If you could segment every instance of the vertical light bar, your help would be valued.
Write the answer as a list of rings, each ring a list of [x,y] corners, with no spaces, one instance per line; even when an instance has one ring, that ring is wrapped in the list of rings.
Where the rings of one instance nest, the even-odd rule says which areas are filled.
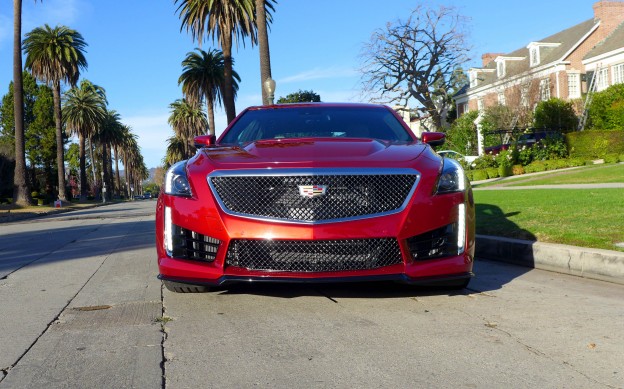
[[[167,252],[171,255],[173,248],[172,224],[171,211],[171,207],[165,207],[164,218],[164,232],[165,248]]]
[[[465,204],[461,203],[458,207],[458,235],[457,239],[458,255],[464,252],[466,229],[466,221],[465,208]]]

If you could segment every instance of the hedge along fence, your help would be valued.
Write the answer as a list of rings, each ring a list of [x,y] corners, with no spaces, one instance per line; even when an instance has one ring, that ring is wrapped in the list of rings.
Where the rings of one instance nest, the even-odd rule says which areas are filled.
[[[573,158],[603,158],[608,154],[624,154],[624,130],[588,130],[586,131],[569,133],[565,135],[566,144],[569,152],[569,156]]]

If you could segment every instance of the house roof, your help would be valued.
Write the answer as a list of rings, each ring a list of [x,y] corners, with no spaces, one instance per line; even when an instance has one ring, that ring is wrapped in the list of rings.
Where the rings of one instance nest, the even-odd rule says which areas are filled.
[[[545,38],[537,41],[537,43],[559,43],[557,47],[540,46],[540,67],[547,64],[563,60],[563,56],[578,44],[580,40],[594,28],[596,22],[592,18],[567,29]],[[530,70],[530,56],[528,48],[524,47],[507,54],[502,55],[502,57],[522,57],[522,60],[509,60],[505,61],[506,72],[503,80],[523,73]],[[496,72],[483,72],[478,74],[480,81],[478,87],[482,87],[486,85],[491,84],[499,80]],[[495,61],[491,61],[484,69],[495,70],[497,65]]]
[[[622,23],[605,39],[597,44],[594,48],[587,53],[583,59],[589,59],[622,48],[622,42],[624,42],[624,23]]]

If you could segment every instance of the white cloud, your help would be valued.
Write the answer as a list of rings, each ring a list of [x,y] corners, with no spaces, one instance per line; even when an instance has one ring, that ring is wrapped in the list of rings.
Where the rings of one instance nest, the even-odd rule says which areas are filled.
[[[278,84],[282,83],[286,84],[289,83],[313,80],[323,79],[340,78],[356,76],[358,73],[355,68],[345,67],[330,67],[328,68],[316,68],[283,78],[277,81]]]

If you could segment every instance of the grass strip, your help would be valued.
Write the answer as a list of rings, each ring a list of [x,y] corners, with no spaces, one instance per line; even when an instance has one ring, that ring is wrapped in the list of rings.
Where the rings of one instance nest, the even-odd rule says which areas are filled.
[[[614,244],[624,242],[624,189],[543,189],[537,190],[494,191],[474,191],[477,216],[477,233],[481,234],[565,244],[586,247],[623,251]]]

